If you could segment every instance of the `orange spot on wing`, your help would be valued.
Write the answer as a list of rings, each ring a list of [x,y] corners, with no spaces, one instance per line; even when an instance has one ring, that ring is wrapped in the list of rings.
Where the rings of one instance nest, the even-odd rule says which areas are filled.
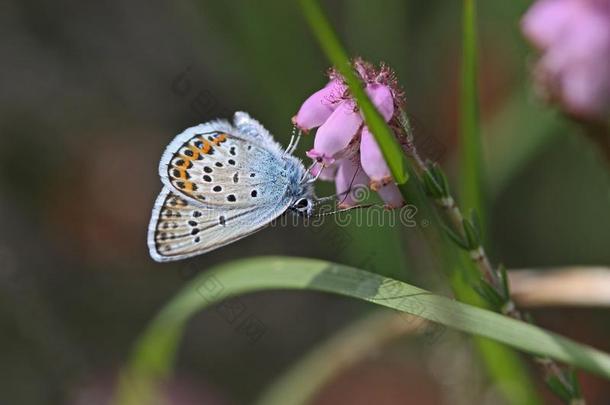
[[[191,159],[196,160],[199,158],[200,153],[200,149],[194,146],[189,144],[188,147],[193,153],[193,155],[191,158]]]
[[[223,133],[215,137],[214,141],[214,144],[218,145],[221,143],[226,141],[228,137],[228,135]]]
[[[201,148],[201,152],[204,154],[209,154],[211,149],[212,149],[212,146],[210,142],[206,140],[204,140],[203,143],[203,147]]]

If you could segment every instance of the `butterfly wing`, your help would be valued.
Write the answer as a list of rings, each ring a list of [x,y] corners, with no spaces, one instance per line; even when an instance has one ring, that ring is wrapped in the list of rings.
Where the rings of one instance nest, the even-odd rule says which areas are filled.
[[[244,113],[236,113],[234,126],[225,121],[215,121],[189,128],[177,136],[168,146],[162,157],[159,168],[160,177],[164,184],[191,203],[211,207],[230,205],[234,207],[243,207],[250,204],[250,196],[260,196],[261,190],[273,182],[277,190],[286,188],[290,180],[282,176],[278,167],[284,163],[281,158],[283,152],[280,146],[260,124]]]
[[[306,170],[296,157],[284,155],[282,148],[262,126],[245,113],[235,113],[234,126],[226,121],[215,121],[189,128],[177,136],[168,146],[161,159],[159,172],[165,187],[155,202],[148,233],[148,244],[151,256],[158,261],[178,260],[204,253],[242,238],[262,228],[286,211],[295,198],[294,188]]]
[[[274,148],[278,148],[280,147],[269,132],[256,120],[244,112],[236,112],[234,115],[234,126],[244,138],[247,138],[256,141]]]
[[[286,211],[290,203],[290,199],[286,198],[276,201],[274,205],[265,207],[254,205],[245,205],[238,207],[207,206],[195,205],[169,188],[165,187],[156,200],[153,210],[148,232],[148,245],[151,257],[156,261],[163,262],[183,259],[208,252],[249,235],[259,230]]]

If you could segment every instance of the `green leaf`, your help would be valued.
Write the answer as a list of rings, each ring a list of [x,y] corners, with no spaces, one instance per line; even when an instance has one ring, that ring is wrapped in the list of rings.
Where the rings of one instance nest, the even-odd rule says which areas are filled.
[[[496,312],[500,311],[506,300],[488,283],[484,280],[481,280],[480,284],[474,287],[475,291],[487,302],[489,303]]]
[[[465,250],[469,250],[469,247],[467,243],[451,229],[446,225],[442,223],[438,223],[443,229],[452,241],[458,245],[461,248]]]
[[[443,190],[438,182],[435,178],[431,170],[427,170],[423,172],[422,178],[425,190],[428,195],[435,199],[441,199],[444,195]]]
[[[477,42],[476,19],[476,0],[463,0],[463,23],[461,78],[461,97],[460,164],[461,168],[460,173],[461,184],[460,195],[461,203],[467,210],[474,209],[481,214],[482,221],[487,224],[484,208],[482,186],[482,169],[481,144],[479,124],[477,73]]]
[[[442,191],[444,197],[448,197],[450,194],[449,184],[446,176],[443,171],[437,163],[432,164],[430,169],[436,181],[439,185]]]
[[[576,398],[581,398],[582,394],[579,380],[575,369],[570,369],[567,374],[568,380],[571,384],[571,388],[574,390],[573,395]]]
[[[506,268],[503,264],[499,264],[498,272],[500,275],[501,280],[502,284],[502,289],[505,300],[508,300],[510,297],[510,288],[508,276]]]
[[[569,389],[565,386],[557,376],[551,375],[545,379],[546,384],[550,389],[553,392],[567,404],[569,404],[573,396]]]
[[[482,227],[480,218],[476,210],[472,209],[470,213],[470,215],[471,223],[476,233],[477,238],[480,242],[481,241],[483,240]]]
[[[345,79],[352,95],[356,101],[363,114],[366,124],[374,136],[396,183],[400,185],[406,183],[408,179],[407,160],[394,134],[368,97],[362,86],[361,82],[353,71],[350,61],[338,38],[318,4],[315,0],[301,0],[300,4],[304,15],[310,27],[328,58]]]
[[[122,376],[118,398],[120,404],[148,403],[141,400],[151,398],[153,385],[169,375],[186,322],[199,311],[230,297],[246,293],[265,290],[309,290],[337,294],[364,300],[381,306],[412,314],[460,331],[492,339],[523,351],[556,359],[610,379],[610,355],[543,329],[484,309],[457,302],[402,282],[353,268],[320,260],[277,257],[261,257],[225,263],[209,270],[194,279],[166,305],[138,340],[126,369]]]
[[[466,218],[463,218],[463,226],[469,250],[474,250],[479,247],[481,242],[476,228],[472,221]]]

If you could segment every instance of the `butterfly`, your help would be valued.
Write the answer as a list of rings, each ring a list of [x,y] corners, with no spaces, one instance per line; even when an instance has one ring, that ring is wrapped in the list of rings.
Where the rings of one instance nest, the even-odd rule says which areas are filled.
[[[232,124],[225,120],[217,120],[188,128],[174,138],[163,153],[159,166],[159,174],[164,187],[155,201],[148,230],[148,245],[151,257],[160,262],[179,260],[208,252],[245,237],[263,228],[290,209],[304,216],[311,216],[315,199],[313,184],[315,178],[299,159],[292,154],[297,142],[291,143],[285,151],[261,124],[244,112],[236,112]]]

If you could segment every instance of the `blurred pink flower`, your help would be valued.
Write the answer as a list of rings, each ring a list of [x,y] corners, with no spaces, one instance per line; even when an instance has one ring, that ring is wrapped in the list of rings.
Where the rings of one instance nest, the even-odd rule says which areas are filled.
[[[326,86],[309,97],[302,105],[292,123],[305,132],[317,127],[313,148],[306,155],[318,162],[313,171],[314,176],[322,169],[320,178],[324,180],[335,180],[341,206],[345,208],[359,203],[351,191],[361,186],[369,186],[379,194],[389,208],[396,208],[402,206],[404,202],[392,177],[388,167],[374,138],[364,123],[363,118],[342,77],[332,69],[329,74],[330,81]],[[392,71],[386,65],[377,68],[357,58],[352,65],[361,79],[368,95],[377,109],[388,123],[392,120],[402,104],[402,93],[398,88]]]
[[[569,114],[579,118],[597,121],[607,120],[610,114],[610,0],[538,0],[528,11],[522,19],[522,29],[526,37],[543,53],[535,66],[534,77],[539,90],[546,98],[559,104]]]

